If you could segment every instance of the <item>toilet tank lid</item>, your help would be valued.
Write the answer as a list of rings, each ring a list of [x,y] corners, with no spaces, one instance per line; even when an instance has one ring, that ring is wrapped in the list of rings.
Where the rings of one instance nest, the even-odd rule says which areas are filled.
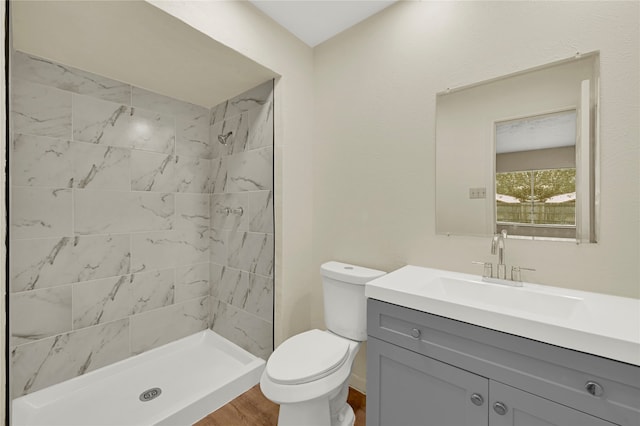
[[[332,278],[343,282],[362,285],[374,279],[382,276],[386,274],[385,272],[354,265],[334,261],[330,261],[321,265],[321,274],[326,277]]]

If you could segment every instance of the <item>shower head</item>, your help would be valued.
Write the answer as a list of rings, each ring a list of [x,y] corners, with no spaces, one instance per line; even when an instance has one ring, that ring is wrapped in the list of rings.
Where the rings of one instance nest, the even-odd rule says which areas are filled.
[[[228,143],[228,138],[234,133],[230,131],[225,135],[221,135],[223,134],[218,135],[218,140],[221,144],[226,146],[229,142]]]

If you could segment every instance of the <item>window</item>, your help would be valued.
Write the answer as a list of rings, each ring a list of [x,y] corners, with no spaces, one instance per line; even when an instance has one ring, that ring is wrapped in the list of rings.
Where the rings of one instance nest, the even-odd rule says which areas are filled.
[[[575,149],[576,131],[576,109],[496,123],[496,228],[498,232],[505,228],[510,235],[564,238],[576,238],[576,153]]]
[[[496,185],[497,221],[505,223],[525,223],[533,225],[575,225],[575,168],[542,170],[501,173],[496,174]]]

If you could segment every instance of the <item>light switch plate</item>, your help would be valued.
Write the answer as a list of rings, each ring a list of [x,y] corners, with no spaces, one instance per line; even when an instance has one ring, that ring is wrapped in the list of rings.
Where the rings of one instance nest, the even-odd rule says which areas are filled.
[[[482,199],[486,198],[486,190],[485,186],[480,188],[470,188],[469,191],[469,198],[472,199]]]

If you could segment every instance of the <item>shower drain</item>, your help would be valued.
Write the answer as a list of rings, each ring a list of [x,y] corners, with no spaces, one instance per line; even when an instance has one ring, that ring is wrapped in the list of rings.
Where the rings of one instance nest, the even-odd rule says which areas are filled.
[[[152,400],[158,397],[162,393],[162,389],[155,387],[157,388],[152,388],[145,391],[141,393],[139,397],[140,401],[145,402],[151,401]]]

